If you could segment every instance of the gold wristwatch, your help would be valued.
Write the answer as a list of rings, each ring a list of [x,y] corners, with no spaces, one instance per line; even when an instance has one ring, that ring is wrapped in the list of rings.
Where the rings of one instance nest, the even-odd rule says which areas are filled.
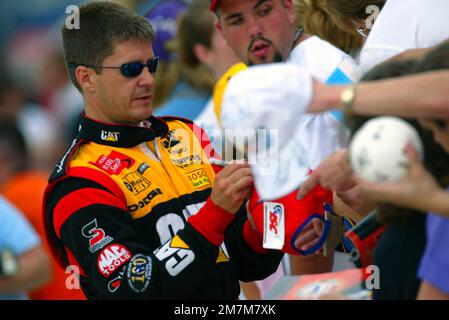
[[[340,101],[341,105],[345,118],[352,116],[353,112],[353,106],[356,94],[356,85],[354,84],[346,87],[343,91],[340,96]]]
[[[7,249],[3,249],[1,250],[0,251],[0,276],[10,277],[14,275],[18,272],[19,267],[17,258],[15,256],[11,250]]]

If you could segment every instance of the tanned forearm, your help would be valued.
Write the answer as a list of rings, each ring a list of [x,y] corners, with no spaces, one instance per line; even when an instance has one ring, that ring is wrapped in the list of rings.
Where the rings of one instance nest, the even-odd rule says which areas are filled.
[[[363,82],[358,85],[353,109],[354,113],[368,115],[390,115],[406,117],[449,117],[449,71],[439,71],[380,81]]]
[[[353,107],[353,112],[361,115],[387,115],[407,117],[445,118],[449,118],[449,71],[445,70],[391,79],[376,81],[362,82],[357,85],[357,89]],[[314,85],[314,94],[309,108],[309,112],[318,112],[341,107],[340,102],[340,96],[346,86],[328,86],[315,82]]]
[[[426,202],[426,209],[431,212],[437,214],[444,216],[449,217],[449,192],[446,191],[442,189],[433,194],[433,196],[429,198]]]
[[[10,294],[22,292],[25,292],[36,289],[50,280],[51,274],[51,268],[48,256],[42,246],[38,246],[26,252],[18,258],[19,268],[18,273],[10,277],[0,277],[0,294]]]

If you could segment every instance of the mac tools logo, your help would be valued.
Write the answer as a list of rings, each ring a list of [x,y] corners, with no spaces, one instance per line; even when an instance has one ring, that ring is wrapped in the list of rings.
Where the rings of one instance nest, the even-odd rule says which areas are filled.
[[[97,261],[97,265],[98,269],[103,276],[107,278],[124,264],[132,258],[132,255],[127,248],[119,244],[112,244],[107,247],[102,251],[98,257]]]

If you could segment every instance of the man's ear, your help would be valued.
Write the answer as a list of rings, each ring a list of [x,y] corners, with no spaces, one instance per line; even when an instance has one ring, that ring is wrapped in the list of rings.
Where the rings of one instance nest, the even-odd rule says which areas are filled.
[[[215,27],[218,33],[219,31],[223,37],[228,45],[229,46],[232,48],[231,44],[229,43],[228,39],[223,31],[222,25],[219,18],[218,17],[215,21]]]
[[[210,64],[209,54],[209,50],[203,45],[201,44],[197,44],[193,47],[193,51],[198,60],[202,63],[204,63],[208,65]]]
[[[90,68],[83,66],[78,66],[75,71],[75,75],[78,82],[83,91],[83,92],[90,91],[94,91],[95,89],[95,82],[96,74],[94,70]]]

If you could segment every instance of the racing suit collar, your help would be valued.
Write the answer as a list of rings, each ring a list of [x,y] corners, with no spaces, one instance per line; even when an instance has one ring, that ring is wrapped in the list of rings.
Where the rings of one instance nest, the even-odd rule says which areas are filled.
[[[166,122],[153,116],[142,122],[141,126],[121,125],[115,125],[103,123],[97,121],[89,118],[83,113],[81,115],[78,137],[98,144],[117,147],[129,148],[134,147],[144,142],[151,141],[158,137],[165,137],[168,132],[168,126]]]

